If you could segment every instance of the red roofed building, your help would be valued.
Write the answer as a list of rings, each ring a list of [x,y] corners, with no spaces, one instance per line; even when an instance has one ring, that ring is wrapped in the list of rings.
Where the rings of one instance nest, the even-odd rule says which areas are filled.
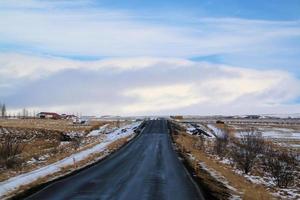
[[[37,118],[38,117],[42,119],[59,119],[62,117],[58,114],[53,112],[41,112],[37,114]]]

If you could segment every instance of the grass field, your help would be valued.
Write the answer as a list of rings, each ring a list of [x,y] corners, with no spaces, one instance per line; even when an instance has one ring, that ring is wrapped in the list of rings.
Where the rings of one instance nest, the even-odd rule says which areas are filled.
[[[13,148],[18,147],[20,151],[13,157],[13,161],[9,167],[1,157],[0,168],[0,181],[6,180],[10,177],[27,172],[45,165],[55,162],[76,152],[89,148],[102,141],[103,133],[112,131],[129,122],[103,121],[91,121],[86,125],[75,125],[69,120],[34,119],[0,119],[0,153],[9,148],[9,144]],[[105,126],[105,129],[103,129],[101,134],[90,136],[87,134],[91,131],[100,127]]]
[[[49,130],[66,131],[83,131],[91,129],[93,126],[97,126],[102,124],[106,122],[100,121],[91,121],[86,125],[82,125],[74,124],[73,125],[72,120],[67,120],[61,119],[57,120],[49,119],[1,119],[0,117],[0,127],[8,127],[13,128],[11,127],[20,128],[28,128],[45,129]]]

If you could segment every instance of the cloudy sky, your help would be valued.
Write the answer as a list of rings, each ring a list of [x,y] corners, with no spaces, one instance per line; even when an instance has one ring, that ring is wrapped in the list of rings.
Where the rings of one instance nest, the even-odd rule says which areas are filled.
[[[108,115],[198,114],[202,115],[221,114],[295,113],[300,113],[300,0],[243,1],[237,0],[163,0],[85,0],[71,1],[40,0],[2,0],[0,6],[0,102],[4,102],[12,113],[23,108],[39,111],[51,111],[88,114],[93,115]]]

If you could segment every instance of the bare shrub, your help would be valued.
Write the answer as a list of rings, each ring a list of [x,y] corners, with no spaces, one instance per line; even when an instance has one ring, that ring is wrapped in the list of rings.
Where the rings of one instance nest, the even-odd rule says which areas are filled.
[[[119,128],[120,128],[121,124],[120,120],[118,119],[116,122],[116,127]]]
[[[21,154],[24,149],[25,145],[21,143],[20,139],[19,139],[8,134],[6,134],[0,144],[0,165],[5,167],[8,168],[13,168],[19,165],[20,165],[19,159],[17,159],[17,155]]]
[[[77,150],[80,146],[82,142],[82,138],[77,132],[72,139],[72,145],[73,149]]]
[[[224,127],[223,131],[220,130],[220,133],[216,134],[219,136],[217,137],[216,138],[215,143],[213,149],[214,153],[220,157],[221,158],[223,158],[227,153],[227,148],[229,141],[229,136],[227,127]]]
[[[195,144],[195,148],[200,150],[204,150],[205,148],[205,139],[203,135],[200,135],[197,140]]]
[[[177,123],[172,121],[168,121],[168,128],[171,132],[171,133],[175,135],[180,134],[178,133],[185,131],[183,132],[187,131],[181,126]],[[144,125],[145,126],[146,123],[143,122],[142,127],[141,125],[142,129]]]
[[[231,156],[235,163],[238,168],[242,170],[246,174],[248,174],[252,169],[257,160],[259,154],[263,153],[265,143],[263,138],[260,133],[256,132],[253,128],[250,131],[245,134],[243,134],[241,138],[234,141],[232,148],[231,155]]]
[[[59,153],[60,151],[59,147],[57,146],[55,146],[49,149],[49,154],[54,155]]]
[[[276,150],[270,146],[265,153],[265,156],[263,157],[263,161],[266,171],[270,173],[275,180],[276,183],[278,187],[282,187],[285,188],[289,186],[289,185],[293,185],[295,178],[296,180],[297,172],[297,167],[299,166],[299,162],[297,159],[297,155],[295,152],[282,150],[284,149]]]
[[[72,138],[68,135],[64,133],[60,133],[62,134],[59,134],[59,136],[58,140],[61,141],[72,141]]]

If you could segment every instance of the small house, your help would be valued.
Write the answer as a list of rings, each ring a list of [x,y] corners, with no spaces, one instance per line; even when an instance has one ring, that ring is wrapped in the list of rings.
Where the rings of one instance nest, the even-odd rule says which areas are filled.
[[[62,117],[58,114],[53,112],[41,112],[37,114],[37,117],[43,119],[59,119]]]

